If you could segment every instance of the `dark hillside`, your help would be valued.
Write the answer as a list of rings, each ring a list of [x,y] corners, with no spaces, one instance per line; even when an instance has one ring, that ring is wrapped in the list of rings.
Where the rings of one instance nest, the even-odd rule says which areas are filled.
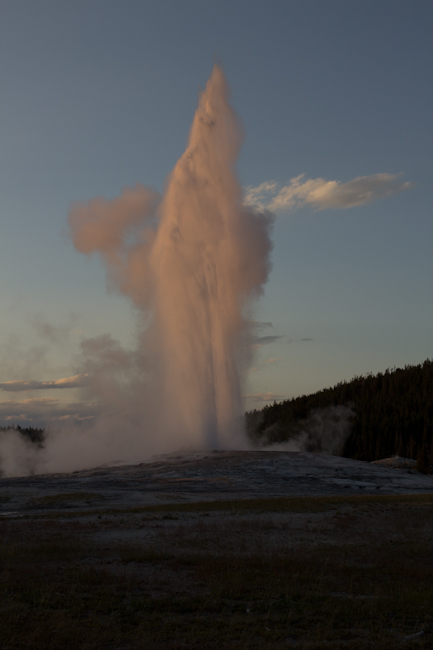
[[[392,369],[379,374],[356,377],[351,382],[342,382],[331,388],[325,389],[311,395],[299,397],[266,407],[260,411],[253,411],[246,414],[247,431],[250,438],[257,444],[274,444],[290,440],[296,431],[298,423],[304,420],[316,409],[325,409],[332,406],[351,406],[354,411],[353,423],[342,452],[345,457],[369,461],[397,455],[418,460],[418,467],[422,472],[430,471],[433,460],[433,360],[426,360],[423,364]]]

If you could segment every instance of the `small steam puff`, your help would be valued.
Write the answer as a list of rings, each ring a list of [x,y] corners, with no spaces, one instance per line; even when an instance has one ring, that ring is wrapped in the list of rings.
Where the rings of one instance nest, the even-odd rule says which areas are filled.
[[[310,452],[340,455],[352,428],[355,413],[351,405],[332,405],[322,409],[313,409],[307,418],[299,420],[291,425],[289,430],[284,431],[281,423],[275,423],[260,433],[260,438],[256,437],[256,446],[264,448],[283,451]],[[273,442],[285,438],[287,442]],[[259,420],[256,425],[260,424]]]
[[[35,468],[40,460],[39,450],[28,440],[19,435],[15,430],[7,430],[5,431],[0,431],[0,443],[1,457],[0,455],[1,469],[0,476],[26,476],[34,473]]]
[[[83,342],[81,360],[74,372],[87,378],[82,390],[83,400],[98,401],[104,415],[92,429],[63,429],[48,440],[37,467],[46,471],[67,471],[119,459],[137,461],[150,454],[185,448],[207,448],[247,446],[243,431],[241,391],[244,374],[251,360],[253,329],[249,316],[252,300],[261,295],[269,270],[271,214],[244,205],[242,191],[234,170],[242,139],[242,128],[228,100],[228,87],[221,69],[216,65],[200,99],[191,128],[188,146],[169,177],[164,196],[140,185],[127,189],[115,200],[97,199],[74,205],[69,216],[72,240],[76,248],[85,255],[99,253],[106,267],[109,284],[131,298],[142,315],[143,329],[136,353],[127,352],[107,335]]]

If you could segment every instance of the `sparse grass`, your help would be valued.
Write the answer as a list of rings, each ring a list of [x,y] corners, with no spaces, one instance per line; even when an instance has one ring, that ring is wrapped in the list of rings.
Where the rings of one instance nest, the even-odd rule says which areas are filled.
[[[92,493],[77,491],[70,493],[60,493],[36,498],[31,500],[28,505],[35,508],[43,508],[60,506],[61,508],[71,504],[86,502],[90,503],[96,501],[100,501],[104,499],[103,495],[96,493]]]
[[[369,509],[380,504],[391,506],[398,503],[408,505],[413,504],[426,506],[433,505],[433,494],[410,495],[373,495],[306,497],[282,497],[272,498],[178,503],[171,503],[123,508],[96,508],[90,512],[96,515],[127,515],[140,513],[154,515],[165,513],[201,513],[224,512],[236,515],[242,512],[274,513],[281,512],[305,513],[309,512],[315,513],[338,509],[341,505],[352,505],[358,508],[363,506]],[[59,504],[64,500],[73,503],[79,502],[80,497],[73,498],[73,495],[83,494],[82,499],[90,502],[104,497],[98,494],[78,493],[51,495],[33,500],[32,506],[37,504],[41,507]],[[81,517],[89,515],[90,511],[75,510],[70,512],[43,513],[40,517],[61,518]]]
[[[402,504],[409,504],[413,503],[433,505],[433,494],[409,495],[376,495],[324,496],[286,497],[217,501],[193,503],[164,504],[131,509],[128,511],[171,512],[197,512],[232,511],[236,512],[240,510],[248,511],[273,512],[321,512],[333,509],[343,504],[358,506],[373,506],[377,504],[390,505],[397,503]]]
[[[65,519],[36,519],[0,521],[0,647],[4,650],[34,650],[167,649],[322,648],[351,649],[433,648],[433,539],[431,534],[433,496],[423,495],[412,497],[366,497],[278,499],[197,504],[175,504],[123,511],[125,518],[113,517],[104,523]],[[302,512],[307,526],[315,527],[320,539],[314,544],[286,544],[291,534],[290,522]],[[118,542],[112,537],[100,538],[104,530],[121,533],[138,525],[145,528],[131,541]],[[405,637],[423,629],[424,636],[401,645]],[[319,536],[325,520],[334,537]]]

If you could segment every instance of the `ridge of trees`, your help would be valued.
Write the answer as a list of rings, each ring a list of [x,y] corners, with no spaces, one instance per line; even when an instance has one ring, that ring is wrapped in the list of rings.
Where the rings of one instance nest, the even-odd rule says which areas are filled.
[[[44,440],[45,434],[45,428],[22,427],[19,425],[15,426],[14,424],[9,426],[0,426],[0,433],[10,431],[18,432],[22,437],[30,442],[35,444],[41,446]]]
[[[340,382],[333,387],[264,407],[261,411],[255,410],[245,413],[247,433],[256,444],[273,444],[286,442],[292,438],[299,422],[306,419],[313,410],[326,408],[332,405],[352,406],[354,413],[352,425],[341,455],[348,458],[371,461],[393,456],[401,456],[417,460],[417,469],[425,473],[433,473],[433,360],[427,360],[416,366],[407,365],[403,368],[388,369],[383,373],[356,376],[349,382]],[[273,432],[270,440],[267,432]]]

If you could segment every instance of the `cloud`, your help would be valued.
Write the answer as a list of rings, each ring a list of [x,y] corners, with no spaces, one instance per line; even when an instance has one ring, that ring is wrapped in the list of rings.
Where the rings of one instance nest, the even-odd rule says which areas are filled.
[[[278,335],[272,335],[268,336],[253,336],[252,338],[252,342],[254,346],[255,347],[259,347],[265,344],[268,344],[276,342],[276,341],[284,338],[284,336]]]
[[[281,360],[281,358],[270,358],[263,361],[260,366],[257,366],[249,368],[249,372],[254,372],[258,371],[263,368],[277,362]]]
[[[58,405],[58,400],[48,397],[46,398],[33,398],[19,401],[15,400],[9,400],[0,402],[0,415],[1,419],[7,422],[12,422],[18,419],[26,422],[40,419],[43,414],[47,412],[52,413],[54,408]]]
[[[273,323],[271,322],[254,321],[252,324],[252,331],[256,333],[252,335],[251,340],[252,347],[256,349],[263,345],[273,343],[280,339],[284,338],[284,336],[278,335],[263,335],[258,334],[264,329],[273,328]]]
[[[146,422],[150,423],[149,400],[146,396],[149,387],[145,385],[145,375],[147,371],[146,357],[138,350],[126,349],[107,333],[97,337],[81,340],[81,353],[74,356],[74,366],[75,375],[48,381],[43,381],[24,378],[0,382],[0,391],[17,394],[23,391],[34,391],[60,389],[78,389],[77,401],[71,403],[68,392],[62,391],[60,399],[50,397],[40,399],[8,400],[0,401],[0,423],[13,423],[25,426],[45,426],[51,429],[56,428],[59,422],[81,423],[85,420],[115,418],[118,425],[131,426],[144,421],[146,411]],[[152,391],[152,403],[157,410],[155,395]]]
[[[261,392],[263,393],[249,394],[244,396],[244,399],[249,402],[259,402],[280,401],[287,398],[283,395],[270,392]]]
[[[40,376],[47,372],[49,346],[44,345],[40,346],[34,346],[25,350],[19,338],[15,336],[11,336],[8,341],[0,345],[0,375],[5,378],[12,379],[20,379],[18,378],[30,379],[31,377]]]
[[[0,406],[3,410],[7,406],[14,406],[18,405],[25,406],[42,406],[53,405],[59,401],[55,398],[47,397],[44,398],[29,398],[25,400],[18,401],[14,400],[9,400],[0,402]]]
[[[98,405],[93,402],[80,402],[64,403],[57,399],[50,397],[44,398],[31,398],[23,400],[8,400],[0,402],[0,419],[3,424],[14,423],[23,426],[34,426],[39,427],[50,426],[57,422],[66,420],[70,421],[79,422],[92,419],[98,414]]]
[[[35,314],[29,318],[30,323],[41,338],[53,344],[65,343],[77,322],[78,318],[75,314],[70,314],[68,321],[65,325],[57,326],[43,320],[43,317],[39,314]]]
[[[288,185],[281,187],[274,181],[267,181],[256,187],[248,186],[245,191],[244,202],[248,205],[260,210],[268,210],[275,213],[280,213],[310,205],[316,210],[349,208],[370,203],[382,198],[388,197],[410,188],[414,187],[413,183],[401,181],[401,174],[380,173],[375,175],[358,177],[345,183],[338,181],[327,181],[323,178],[311,179],[305,179],[305,173],[290,180]]]
[[[79,374],[72,377],[49,381],[41,382],[43,381],[27,380],[17,380],[0,383],[0,390],[4,391],[13,392],[47,389],[58,389],[83,387],[89,383],[88,376],[87,374]]]
[[[271,322],[254,321],[252,324],[252,328],[258,330],[269,328],[273,328],[273,323]]]

